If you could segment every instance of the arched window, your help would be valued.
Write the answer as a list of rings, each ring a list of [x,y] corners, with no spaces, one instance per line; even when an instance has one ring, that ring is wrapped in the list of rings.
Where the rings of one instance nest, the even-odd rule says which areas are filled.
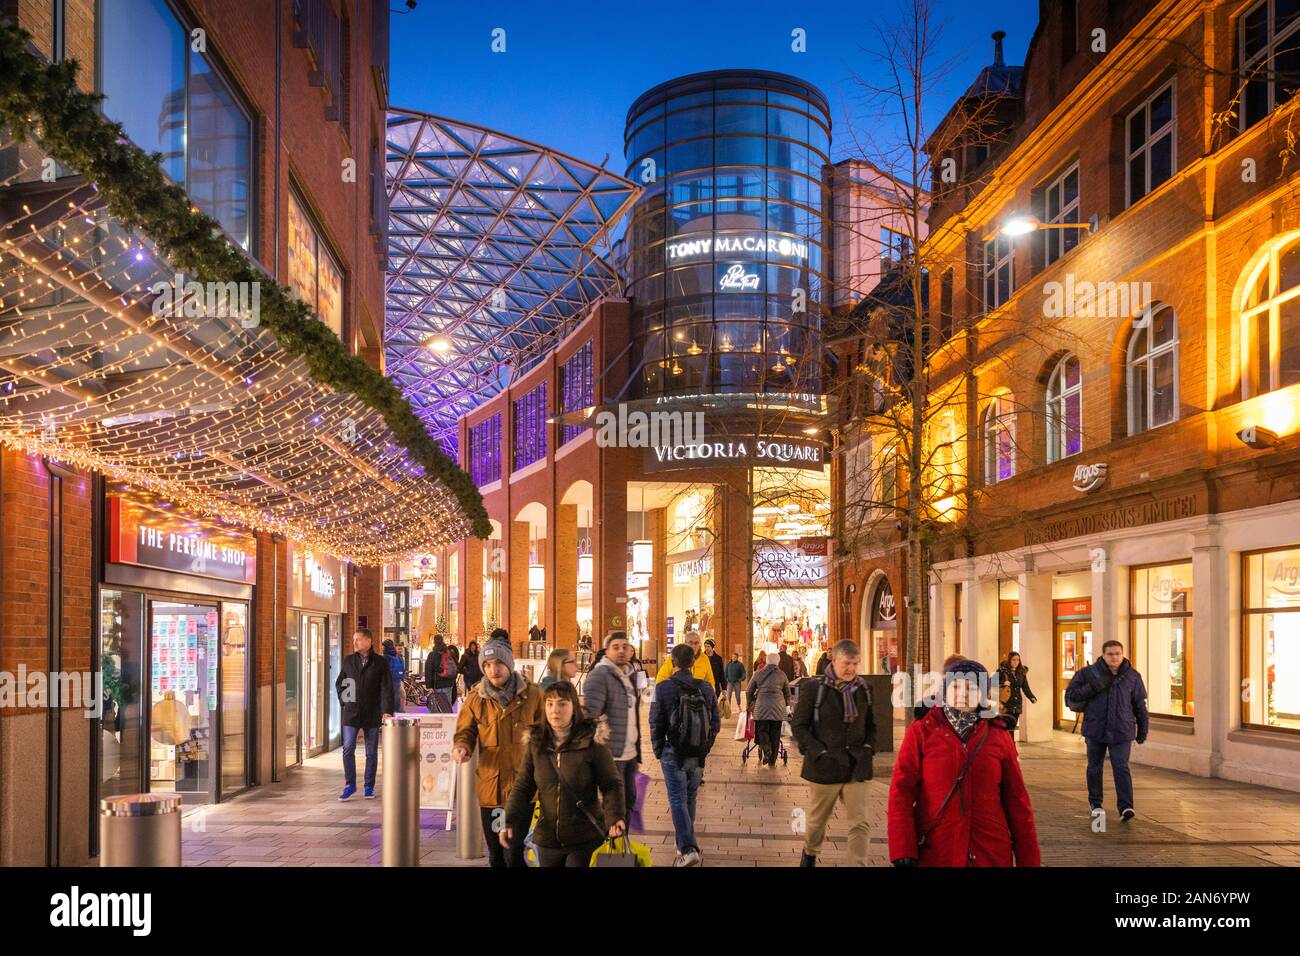
[[[1082,391],[1080,365],[1077,357],[1072,354],[1066,354],[1055,367],[1048,382],[1046,401],[1047,435],[1047,458],[1049,462],[1055,462],[1080,452],[1082,445]]]
[[[1157,303],[1146,310],[1134,325],[1127,352],[1128,434],[1132,435],[1173,422],[1179,417],[1178,380],[1179,371],[1177,318],[1171,306]]]
[[[1278,389],[1300,382],[1300,235],[1274,248],[1255,265],[1247,281],[1241,310],[1243,353],[1243,398]]]
[[[983,424],[984,456],[984,476],[986,485],[991,485],[1015,476],[1015,442],[1014,419],[1009,403],[1004,397],[993,398],[986,409]]]

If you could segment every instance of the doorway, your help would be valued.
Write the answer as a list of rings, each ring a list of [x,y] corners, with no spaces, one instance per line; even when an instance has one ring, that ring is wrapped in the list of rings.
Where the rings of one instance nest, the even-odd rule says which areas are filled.
[[[327,616],[303,614],[301,620],[303,710],[302,725],[304,757],[316,756],[327,749],[328,739],[328,692],[327,681],[329,672],[326,655],[329,630]]]
[[[1057,729],[1073,730],[1077,714],[1065,705],[1065,691],[1077,670],[1090,664],[1094,657],[1090,598],[1061,600],[1054,601],[1054,647],[1055,697],[1054,708]]]

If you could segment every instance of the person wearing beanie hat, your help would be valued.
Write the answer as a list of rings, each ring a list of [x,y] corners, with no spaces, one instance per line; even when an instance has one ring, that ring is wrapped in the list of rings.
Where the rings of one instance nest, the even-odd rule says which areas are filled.
[[[1040,855],[1033,812],[1006,719],[996,716],[990,699],[987,667],[977,661],[965,659],[951,663],[944,676],[944,700],[907,728],[892,775],[888,809],[889,858],[897,866],[1040,866]]]
[[[527,729],[543,720],[542,692],[526,676],[514,670],[514,657],[507,633],[497,629],[478,655],[484,678],[464,697],[458,717],[452,757],[458,763],[467,760],[478,747],[477,790],[490,866],[525,866],[523,840],[530,822],[528,818],[513,820],[504,816],[515,778],[527,748]],[[509,828],[513,835],[504,848],[499,837],[504,828]]]

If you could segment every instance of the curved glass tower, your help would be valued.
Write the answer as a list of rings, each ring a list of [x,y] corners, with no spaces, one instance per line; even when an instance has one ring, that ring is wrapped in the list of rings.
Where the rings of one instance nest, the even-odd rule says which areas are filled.
[[[715,71],[672,80],[647,91],[629,108],[625,133],[626,176],[646,188],[634,209],[629,238],[634,347],[641,369],[636,386],[640,397],[765,391],[809,393],[821,392],[820,328],[824,301],[828,302],[829,195],[824,170],[829,166],[830,124],[828,105],[820,90],[794,77],[761,71]]]

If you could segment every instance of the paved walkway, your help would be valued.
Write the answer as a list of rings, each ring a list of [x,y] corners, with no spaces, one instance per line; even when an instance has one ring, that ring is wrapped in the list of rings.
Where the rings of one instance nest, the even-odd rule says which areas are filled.
[[[1117,821],[1107,769],[1108,832],[1091,833],[1083,780],[1082,740],[1059,733],[1051,743],[1021,745],[1021,760],[1033,802],[1045,865],[1087,866],[1211,866],[1300,865],[1300,794],[1140,767],[1134,768],[1138,820],[1126,825]],[[284,782],[258,788],[215,807],[190,811],[186,817],[183,854],[186,865],[225,866],[377,865],[380,860],[381,800],[337,802],[342,781],[341,754],[335,750],[288,772]],[[803,837],[794,831],[808,792],[798,776],[800,758],[792,742],[787,741],[789,764],[761,769],[753,757],[742,767],[741,743],[731,740],[734,721],[724,731],[709,761],[697,808],[697,833],[706,865],[747,866],[791,866],[797,864]],[[650,847],[655,866],[670,866],[675,853],[666,794],[656,760],[643,767],[651,777],[645,809],[648,831],[636,838]],[[422,865],[484,865],[485,860],[459,861],[455,854],[455,833],[444,830],[444,813],[424,810],[422,820]],[[885,809],[893,754],[879,756],[871,796],[870,864],[887,865]],[[830,826],[820,862],[823,866],[846,864],[845,822],[839,812]]]

